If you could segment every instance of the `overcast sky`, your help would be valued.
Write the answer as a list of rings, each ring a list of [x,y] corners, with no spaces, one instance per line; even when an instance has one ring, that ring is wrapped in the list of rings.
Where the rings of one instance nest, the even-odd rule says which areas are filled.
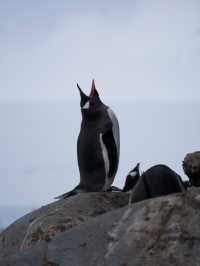
[[[0,176],[1,180],[0,193],[0,204],[32,205],[37,206],[52,201],[53,197],[74,187],[79,179],[76,155],[76,142],[80,126],[79,96],[76,86],[77,81],[87,93],[90,89],[91,79],[95,78],[97,87],[104,102],[112,107],[119,118],[121,131],[121,152],[120,165],[116,181],[117,185],[122,186],[126,174],[138,161],[142,161],[142,171],[156,163],[166,163],[182,175],[181,161],[187,152],[199,149],[200,113],[199,101],[200,97],[200,0],[174,0],[96,1],[14,0],[0,1],[0,119],[1,123],[0,138]]]
[[[72,99],[76,99],[75,85],[77,81],[88,91],[91,79],[95,77],[97,85],[101,90],[106,99],[110,98],[127,99],[180,99],[200,99],[200,77],[199,73],[200,65],[200,2],[196,0],[165,0],[97,1],[88,0],[84,1],[24,0],[9,0],[0,2],[0,96],[0,100]]]

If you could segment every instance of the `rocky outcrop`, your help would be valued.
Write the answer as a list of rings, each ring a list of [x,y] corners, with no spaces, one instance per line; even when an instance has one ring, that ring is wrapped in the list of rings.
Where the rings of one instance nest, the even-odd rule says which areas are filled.
[[[40,246],[45,247],[51,242],[54,237],[60,233],[67,232],[75,228],[86,224],[95,217],[127,205],[128,201],[128,194],[124,193],[85,193],[70,198],[66,200],[57,201],[30,213],[18,220],[6,229],[0,236],[0,266],[1,264],[1,260],[6,258],[10,261],[12,253],[15,260],[24,256],[20,254],[29,254],[35,255],[33,250],[37,250],[39,244],[39,252],[41,252]],[[19,266],[23,265],[20,259]],[[35,265],[40,265],[35,262]]]
[[[94,193],[80,194],[65,200],[58,201],[43,207],[23,217],[8,227],[5,231],[0,234],[0,265],[11,266],[9,265],[24,266],[32,265],[37,266],[100,266],[106,265],[118,266],[163,265],[200,265],[200,259],[199,255],[200,251],[200,188],[191,188],[187,192],[174,194],[167,196],[143,201],[138,203],[128,204],[129,194],[120,192],[116,193]]]
[[[196,186],[200,186],[200,151],[196,151],[196,152],[186,154],[186,155],[183,161],[183,169],[185,173],[189,178],[190,181],[192,185]]]

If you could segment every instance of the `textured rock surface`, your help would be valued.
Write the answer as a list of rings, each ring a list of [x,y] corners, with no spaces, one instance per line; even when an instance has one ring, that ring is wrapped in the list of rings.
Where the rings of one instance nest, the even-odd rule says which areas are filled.
[[[183,169],[185,173],[189,178],[192,184],[196,186],[200,186],[200,151],[195,151],[197,152],[189,153],[185,156],[185,157],[183,161]]]
[[[33,246],[39,242],[50,242],[55,235],[62,232],[68,231],[75,227],[79,226],[86,223],[91,219],[102,214],[124,206],[128,203],[128,194],[124,193],[88,193],[86,194],[81,194],[70,198],[66,200],[57,201],[41,208],[26,215],[18,220],[6,229],[0,236],[0,254],[8,255],[10,252],[21,251],[29,247]]]
[[[5,265],[27,266],[31,265],[54,266],[91,266],[112,265],[116,266],[167,265],[200,265],[200,188],[192,188],[185,193],[175,194],[163,197],[144,201],[128,206],[128,195],[124,193],[94,193],[79,195],[70,199],[53,203],[34,212],[23,217],[4,231],[0,236],[0,265]]]

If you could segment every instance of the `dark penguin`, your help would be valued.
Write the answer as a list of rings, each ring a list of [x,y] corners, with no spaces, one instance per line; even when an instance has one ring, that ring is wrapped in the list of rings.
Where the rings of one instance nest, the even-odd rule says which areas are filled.
[[[80,176],[80,183],[75,189],[56,198],[66,198],[81,192],[112,191],[112,184],[118,168],[120,148],[119,126],[118,121],[113,111],[107,106],[103,104],[96,89],[95,84],[93,79],[90,95],[86,96],[77,83],[80,94],[81,100],[80,102],[82,117],[81,127],[77,143],[77,153]]]
[[[132,185],[132,189],[130,185],[129,190],[133,189],[132,190],[132,202],[137,202],[145,199],[157,197],[167,195],[173,193],[184,192],[186,189],[186,187],[180,176],[174,171],[167,166],[165,165],[155,165],[149,169],[140,176],[139,177],[137,183]]]
[[[130,190],[135,186],[138,181],[140,176],[140,172],[139,167],[140,169],[140,163],[138,163],[133,170],[131,170],[128,174],[126,178],[125,184],[123,190],[125,192],[129,191]]]

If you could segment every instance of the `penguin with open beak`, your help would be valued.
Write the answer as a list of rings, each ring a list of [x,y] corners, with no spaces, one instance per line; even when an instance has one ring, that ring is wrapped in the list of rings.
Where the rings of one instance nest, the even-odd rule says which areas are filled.
[[[77,85],[80,95],[80,104],[82,116],[82,121],[77,143],[77,154],[80,177],[80,184],[74,189],[58,197],[58,199],[65,198],[83,192],[87,192],[110,191],[112,187],[111,186],[114,180],[118,168],[120,151],[120,137],[119,124],[116,116],[112,110],[102,102],[96,89],[94,80],[92,80],[91,90],[89,96],[84,93],[78,84]]]

